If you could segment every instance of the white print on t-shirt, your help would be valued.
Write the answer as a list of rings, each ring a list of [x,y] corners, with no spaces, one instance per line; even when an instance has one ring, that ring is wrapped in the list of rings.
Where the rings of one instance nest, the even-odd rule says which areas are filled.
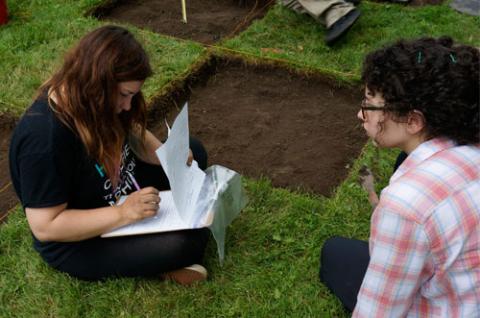
[[[131,154],[130,146],[126,143],[122,151],[122,159],[120,169],[120,179],[118,184],[115,190],[112,189],[112,184],[110,178],[106,178],[103,186],[104,190],[107,194],[103,196],[109,205],[113,206],[122,195],[126,195],[131,192],[135,189],[132,181],[127,175],[127,171],[133,174],[133,172],[136,166],[135,158],[129,155]]]

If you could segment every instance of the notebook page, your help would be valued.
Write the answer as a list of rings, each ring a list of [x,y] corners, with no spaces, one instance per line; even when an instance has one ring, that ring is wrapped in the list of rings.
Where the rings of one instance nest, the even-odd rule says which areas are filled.
[[[190,167],[186,164],[189,152],[188,104],[186,104],[176,118],[173,124],[167,140],[155,151],[169,180],[175,203],[181,218],[191,226],[193,226],[195,216],[204,211],[198,212],[196,204],[205,178],[205,174],[198,166],[197,162],[193,161]]]
[[[182,220],[179,216],[174,203],[172,193],[171,191],[163,191],[159,193],[161,201],[156,215],[150,218],[144,219],[138,222],[124,226],[102,235],[102,237],[108,237],[143,234],[161,232],[180,230],[190,228]],[[120,204],[126,199],[123,196],[118,203]]]

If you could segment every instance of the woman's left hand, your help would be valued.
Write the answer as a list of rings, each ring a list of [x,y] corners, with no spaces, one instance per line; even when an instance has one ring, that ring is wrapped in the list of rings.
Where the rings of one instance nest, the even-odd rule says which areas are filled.
[[[191,150],[192,149],[189,149],[189,153],[187,161],[187,165],[190,166],[191,166],[193,159],[193,154]]]

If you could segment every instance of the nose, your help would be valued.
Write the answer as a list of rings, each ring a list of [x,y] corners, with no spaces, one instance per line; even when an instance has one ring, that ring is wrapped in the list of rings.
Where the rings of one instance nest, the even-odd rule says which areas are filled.
[[[131,108],[131,98],[129,98],[122,102],[121,109],[124,111],[129,111]]]

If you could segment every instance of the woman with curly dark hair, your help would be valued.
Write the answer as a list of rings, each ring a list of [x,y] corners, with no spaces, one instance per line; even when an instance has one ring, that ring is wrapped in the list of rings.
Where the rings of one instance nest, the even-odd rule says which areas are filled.
[[[426,38],[410,41],[402,41],[369,54],[365,59],[362,77],[365,87],[365,96],[358,115],[368,136],[380,147],[399,148],[408,155],[391,177],[389,185],[383,190],[372,216],[370,243],[338,237],[327,240],[322,250],[320,278],[340,299],[347,308],[353,311],[353,317],[402,317],[407,316],[434,317],[480,317],[480,114],[479,95],[480,79],[479,70],[480,52],[474,47],[455,44],[452,39],[444,37],[438,39]]]
[[[159,191],[169,189],[169,182],[154,152],[162,143],[146,129],[146,106],[141,90],[144,82],[152,73],[148,57],[141,45],[128,30],[117,26],[103,26],[85,35],[66,56],[63,66],[39,89],[39,95],[21,119],[13,133],[10,148],[10,170],[13,184],[24,209],[34,239],[34,247],[49,265],[80,279],[95,280],[111,277],[153,276],[169,278],[184,284],[205,279],[207,273],[201,264],[208,237],[208,230],[201,229],[103,239],[100,235],[111,230],[155,215],[160,204]],[[191,144],[193,155],[201,168],[206,169],[207,157],[204,147],[194,139]],[[115,204],[122,195],[129,195],[122,204]]]

